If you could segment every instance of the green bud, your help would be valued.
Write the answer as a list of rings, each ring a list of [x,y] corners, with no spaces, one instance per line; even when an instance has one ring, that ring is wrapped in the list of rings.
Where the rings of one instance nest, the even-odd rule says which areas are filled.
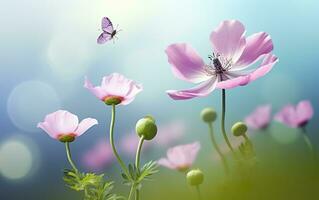
[[[204,179],[204,175],[202,171],[199,169],[195,169],[190,171],[189,171],[186,176],[188,184],[192,186],[197,186],[203,183]]]
[[[108,105],[117,105],[121,103],[123,99],[122,97],[114,96],[108,96],[110,97],[106,97],[104,100],[105,104]]]
[[[136,131],[139,137],[145,136],[144,137],[144,139],[147,140],[151,140],[156,136],[157,132],[157,127],[155,123],[155,121],[153,117],[148,116],[139,120],[136,124]]]
[[[246,124],[242,122],[238,122],[233,125],[231,130],[234,136],[242,136],[247,132],[248,128]]]
[[[201,111],[200,115],[202,120],[207,123],[210,123],[215,121],[217,117],[217,114],[215,110],[211,108],[205,108]]]
[[[62,135],[58,137],[58,139],[59,141],[64,143],[67,142],[73,142],[75,139],[75,135],[73,134],[69,134],[67,135]]]

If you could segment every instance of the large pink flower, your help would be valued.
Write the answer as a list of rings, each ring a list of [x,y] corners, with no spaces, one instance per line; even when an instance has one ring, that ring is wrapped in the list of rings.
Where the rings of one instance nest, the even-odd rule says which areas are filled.
[[[261,105],[263,106],[258,106],[250,115],[245,118],[245,122],[248,126],[250,128],[254,130],[265,129],[269,125],[271,118],[271,105]]]
[[[111,104],[115,102],[117,104],[126,105],[132,102],[137,94],[142,91],[142,85],[136,83],[132,80],[128,79],[122,75],[117,73],[113,73],[113,74],[103,77],[101,85],[95,87],[86,77],[84,87],[88,89],[90,91],[98,98],[104,102],[108,104]]]
[[[201,97],[209,95],[216,87],[222,89],[228,89],[245,85],[267,74],[278,60],[276,56],[272,55],[273,46],[271,38],[267,33],[263,32],[256,33],[246,38],[245,35],[245,28],[241,22],[234,20],[228,20],[222,22],[211,34],[210,38],[213,48],[213,53],[209,57],[211,61],[208,65],[190,45],[184,43],[172,44],[166,50],[169,62],[172,66],[173,74],[178,78],[190,82],[198,84],[196,87],[184,90],[168,90],[167,92],[170,97],[176,100],[182,100],[197,97]],[[259,60],[262,60],[258,68],[246,70]]]
[[[176,146],[167,150],[167,158],[162,158],[158,160],[158,164],[164,166],[168,168],[173,169],[180,171],[186,171],[191,167],[197,156],[198,152],[200,149],[200,143],[198,142],[194,142],[194,143],[183,145]]]
[[[311,104],[310,101],[304,100],[299,102],[296,106],[289,104],[282,108],[275,116],[275,120],[284,124],[285,124],[290,127],[294,128],[301,127],[305,126],[312,117],[314,112]]]
[[[110,145],[110,144],[103,140],[104,141],[99,142],[91,149],[84,154],[83,159],[84,164],[89,170],[93,170],[97,171],[101,170],[112,162],[114,158],[112,149]]]
[[[87,118],[83,120],[79,123],[79,120],[77,116],[67,111],[63,110],[59,110],[57,111],[47,115],[44,120],[44,122],[42,122],[38,123],[37,127],[42,129],[50,136],[55,139],[57,139],[63,141],[66,139],[69,141],[72,141],[77,137],[81,135],[90,128],[95,125],[98,124],[98,120],[91,118]]]

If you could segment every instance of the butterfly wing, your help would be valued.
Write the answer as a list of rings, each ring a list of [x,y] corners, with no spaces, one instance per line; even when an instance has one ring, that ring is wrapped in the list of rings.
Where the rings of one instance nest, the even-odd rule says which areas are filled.
[[[106,32],[110,34],[114,31],[113,25],[109,18],[107,17],[103,17],[102,20],[101,24],[103,32]]]
[[[110,40],[111,38],[111,34],[109,34],[104,32],[102,33],[101,33],[97,39],[97,43],[99,44],[103,44]]]

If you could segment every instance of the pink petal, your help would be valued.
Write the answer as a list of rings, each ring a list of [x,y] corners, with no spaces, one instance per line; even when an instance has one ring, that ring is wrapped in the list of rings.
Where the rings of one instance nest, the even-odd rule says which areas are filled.
[[[187,162],[190,164],[192,164],[195,160],[200,149],[200,144],[199,142],[195,142],[191,144],[189,144],[184,146],[184,151],[189,153],[186,154],[188,155],[187,158]]]
[[[296,108],[296,114],[298,117],[300,125],[304,125],[301,123],[307,123],[313,116],[313,112],[314,114],[313,108],[310,101],[305,100],[300,102],[299,102]]]
[[[217,82],[216,76],[202,83],[197,86],[190,89],[182,90],[178,91],[174,90],[170,90],[166,91],[171,98],[175,100],[183,100],[190,99],[196,97],[203,97],[208,95],[215,89]]]
[[[121,104],[125,105],[129,103],[134,100],[135,96],[140,92],[143,90],[142,85],[138,84],[132,80],[128,79],[122,75],[118,73],[112,73],[111,75],[103,77],[102,81],[101,86],[109,95],[122,97],[124,100]]]
[[[108,97],[108,93],[100,87],[98,86],[99,87],[94,87],[92,83],[89,81],[87,77],[85,77],[85,81],[84,86],[86,88],[98,98],[103,101],[104,101],[104,99],[107,95]]]
[[[59,135],[59,133],[55,132],[55,130],[51,128],[50,124],[46,122],[42,122],[38,123],[37,127],[42,129],[44,131],[51,137],[55,139],[57,139],[57,138]]]
[[[95,119],[91,118],[87,118],[83,120],[82,120],[78,126],[75,132],[77,136],[79,136],[83,134],[85,132],[90,128],[93,126],[98,124],[98,121]]]
[[[244,50],[241,56],[238,61],[233,65],[236,66],[232,68],[235,70],[239,70],[244,69],[255,62],[256,61],[262,56],[269,53],[273,50],[273,45],[272,41],[270,37],[267,33],[263,32],[259,32],[261,33],[257,33],[250,36],[246,39],[246,45]]]
[[[294,128],[298,126],[297,118],[294,106],[289,104],[288,104],[277,113],[274,118],[277,121],[287,125],[288,126]]]
[[[170,169],[176,169],[178,168],[167,159],[165,158],[161,158],[161,159],[157,161],[157,164],[161,165]]]
[[[209,78],[206,74],[203,67],[204,67],[205,63],[204,62],[195,50],[189,45],[184,43],[179,43],[181,44],[173,44],[167,47],[166,51],[165,51],[168,57],[168,61],[172,66],[172,70],[174,75],[178,78],[187,81],[195,83],[198,83],[206,80]]]
[[[215,53],[218,53],[229,60],[233,60],[233,63],[236,62],[241,55],[244,50],[246,41],[244,36],[245,32],[245,28],[241,22],[234,20],[225,20],[227,21],[223,21],[211,34],[210,37],[213,47]]]
[[[264,59],[262,63],[261,62],[261,66],[247,75],[241,76],[236,77],[238,78],[232,78],[228,80],[220,82],[217,84],[217,88],[226,89],[230,89],[238,86],[242,86],[246,85],[251,82],[265,75],[272,69],[276,62],[278,62],[278,58],[275,56],[271,54],[268,54]],[[234,74],[235,74],[235,72],[231,72]]]
[[[46,124],[47,122],[47,127],[51,127],[50,128],[52,132],[51,134],[57,136],[63,134],[67,134],[74,133],[78,125],[78,117],[75,115],[67,111],[63,110],[59,110],[46,116],[45,119]]]
[[[256,108],[250,115],[245,118],[245,122],[249,128],[253,129],[254,130],[262,129],[266,127],[267,127],[270,122],[271,109],[271,105],[264,105]]]

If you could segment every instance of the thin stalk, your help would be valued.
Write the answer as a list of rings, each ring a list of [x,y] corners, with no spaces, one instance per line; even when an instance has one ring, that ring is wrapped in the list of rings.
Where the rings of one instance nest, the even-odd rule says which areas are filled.
[[[133,193],[135,189],[134,185],[132,185],[130,191],[128,198],[128,200],[131,200]]]
[[[221,127],[222,133],[225,141],[230,150],[235,154],[234,150],[227,136],[227,134],[225,128],[225,122],[226,106],[226,98],[225,89],[222,89],[222,110]]]
[[[301,127],[303,137],[306,144],[310,152],[311,153],[314,160],[315,162],[316,160],[316,156],[314,148],[309,138],[305,127],[303,127],[302,129]]]
[[[109,132],[110,142],[111,148],[112,146],[113,153],[115,156],[122,169],[126,175],[129,175],[128,170],[126,166],[118,153],[115,147],[114,142],[114,132],[115,118],[116,114],[115,110],[115,106],[113,103],[112,108],[112,114],[110,126]]]
[[[197,196],[198,200],[201,200],[202,199],[201,195],[200,188],[201,187],[197,186],[196,187]]]
[[[144,142],[144,136],[142,136],[139,141],[139,142],[136,154],[135,164],[137,169],[139,169],[140,165],[140,159],[142,146]]]
[[[136,189],[135,194],[135,200],[139,200],[139,195],[140,197],[139,193],[139,189]]]
[[[66,152],[68,161],[72,167],[75,172],[78,173],[79,171],[76,167],[72,159],[71,153],[69,145],[69,142],[65,142]]]
[[[144,136],[142,136],[139,141],[139,142],[136,154],[135,165],[137,170],[139,170],[140,166],[140,160],[141,152],[144,141]],[[139,200],[139,190],[137,187],[135,190],[135,200]]]
[[[225,157],[222,153],[216,141],[213,130],[213,126],[212,123],[208,123],[210,135],[212,143],[216,151],[221,159],[222,163],[223,163],[223,167],[226,175],[229,174],[229,167],[227,161]]]

